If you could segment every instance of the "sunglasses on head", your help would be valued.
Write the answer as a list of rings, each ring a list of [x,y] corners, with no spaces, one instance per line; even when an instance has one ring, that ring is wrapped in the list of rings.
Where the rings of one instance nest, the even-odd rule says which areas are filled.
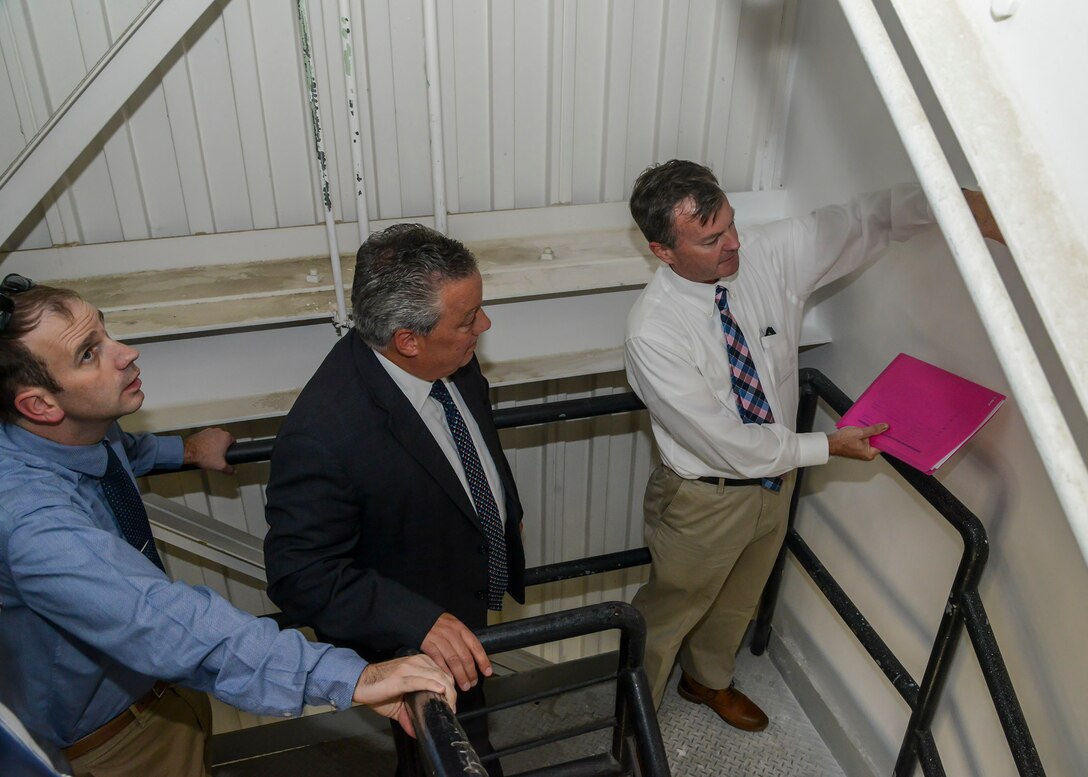
[[[6,276],[0,284],[0,332],[5,331],[13,314],[15,307],[14,297],[18,294],[28,290],[35,285],[34,281],[18,274],[13,273]]]

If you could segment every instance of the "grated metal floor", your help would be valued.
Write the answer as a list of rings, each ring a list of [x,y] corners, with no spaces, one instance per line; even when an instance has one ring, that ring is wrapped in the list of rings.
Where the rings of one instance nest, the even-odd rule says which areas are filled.
[[[742,649],[737,658],[736,681],[739,688],[762,707],[771,720],[768,729],[758,733],[743,732],[726,725],[706,706],[693,704],[680,698],[675,690],[680,670],[675,670],[658,716],[673,777],[718,776],[747,777],[843,777],[843,772],[767,655],[757,657]]]
[[[680,669],[675,669],[658,717],[673,777],[843,777],[843,772],[801,708],[768,656],[757,657],[742,649],[737,659],[737,685],[766,711],[772,722],[765,731],[757,733],[742,732],[725,724],[709,708],[682,700],[675,691]],[[588,720],[609,715],[615,697],[612,688],[597,686],[492,716],[492,741],[498,747],[533,736],[568,728]],[[515,773],[608,749],[611,732],[603,731],[503,759],[505,771]]]
[[[729,727],[705,706],[688,703],[675,693],[679,670],[675,671],[658,716],[673,777],[844,777],[842,771],[788,689],[783,678],[767,656],[755,657],[743,649],[737,659],[737,686],[762,706],[772,720],[766,731],[750,734]],[[284,752],[218,766],[214,771],[215,777],[279,777],[358,775],[392,775],[395,762],[391,737],[385,728],[295,748],[282,735],[276,738]],[[615,701],[613,687],[600,685],[493,714],[491,739],[497,748],[610,715]],[[510,775],[606,750],[611,740],[609,731],[600,731],[503,758],[504,770]],[[303,722],[327,717],[320,715],[291,722],[295,726],[307,725]],[[348,720],[348,712],[335,714],[342,721]],[[353,725],[340,724],[347,731]]]

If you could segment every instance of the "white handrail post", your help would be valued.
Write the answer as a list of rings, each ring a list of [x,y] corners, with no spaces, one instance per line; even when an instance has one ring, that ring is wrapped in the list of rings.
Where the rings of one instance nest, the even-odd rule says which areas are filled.
[[[349,0],[339,0],[341,38],[348,113],[353,167],[353,181],[356,193],[357,221],[360,246],[369,235],[369,219],[363,171],[361,140],[356,92],[356,71],[352,40],[352,22]]]
[[[437,13],[436,0],[422,0],[424,15],[425,66],[427,81],[428,106],[435,229],[443,234],[447,233],[446,189],[444,163],[444,146],[441,97],[440,66],[438,48]]]
[[[325,223],[336,298],[337,311],[334,323],[338,332],[342,332],[343,328],[349,325],[340,260],[327,171],[327,165],[321,125],[316,76],[313,64],[312,47],[306,0],[297,0],[297,4],[305,79],[308,92],[312,127],[321,180],[321,197],[325,212]]]

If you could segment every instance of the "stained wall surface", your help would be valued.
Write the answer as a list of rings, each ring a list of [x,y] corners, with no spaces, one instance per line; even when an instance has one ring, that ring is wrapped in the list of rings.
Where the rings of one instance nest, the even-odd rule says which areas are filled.
[[[1088,571],[1028,435],[1024,410],[1012,399],[976,438],[937,473],[938,479],[981,519],[990,536],[990,560],[980,590],[1048,774],[1080,774],[1088,756],[1081,733],[1088,721],[1084,700],[1088,685],[1077,648],[1088,636],[1088,615],[1079,600],[1088,582]],[[884,465],[838,461],[811,472],[798,523],[801,532],[915,678],[920,680],[960,555],[960,539]],[[1009,395],[1008,385],[940,233],[935,230],[898,247],[858,277],[837,285],[820,303],[832,333],[832,343],[806,352],[803,363],[821,370],[855,397],[897,352],[908,352]],[[786,156],[786,185],[797,213],[856,192],[877,189],[915,176],[834,0],[803,3],[798,30],[798,62]],[[779,615],[780,633],[875,774],[890,774],[910,711],[795,564],[789,564]],[[1009,775],[1016,774],[969,642],[961,643],[935,728],[948,774]],[[941,133],[963,183],[971,180],[953,139]],[[1014,273],[1006,273],[1013,299],[1031,306]],[[1007,272],[1012,260],[995,244],[994,259]],[[823,414],[817,422],[829,430],[834,422]]]

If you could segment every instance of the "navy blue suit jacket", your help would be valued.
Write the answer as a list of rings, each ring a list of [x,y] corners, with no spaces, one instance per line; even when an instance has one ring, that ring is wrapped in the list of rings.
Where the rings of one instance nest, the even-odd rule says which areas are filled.
[[[418,647],[440,614],[447,611],[475,630],[486,625],[487,541],[481,523],[459,479],[421,418],[366,344],[352,331],[335,345],[299,397],[283,423],[273,448],[266,512],[269,529],[264,545],[269,597],[295,621],[313,626],[321,640],[353,648],[371,660],[387,658],[400,646]],[[524,558],[520,530],[523,509],[494,425],[486,381],[475,358],[451,377],[475,419],[498,470],[505,493],[508,591],[517,601],[524,601]]]

